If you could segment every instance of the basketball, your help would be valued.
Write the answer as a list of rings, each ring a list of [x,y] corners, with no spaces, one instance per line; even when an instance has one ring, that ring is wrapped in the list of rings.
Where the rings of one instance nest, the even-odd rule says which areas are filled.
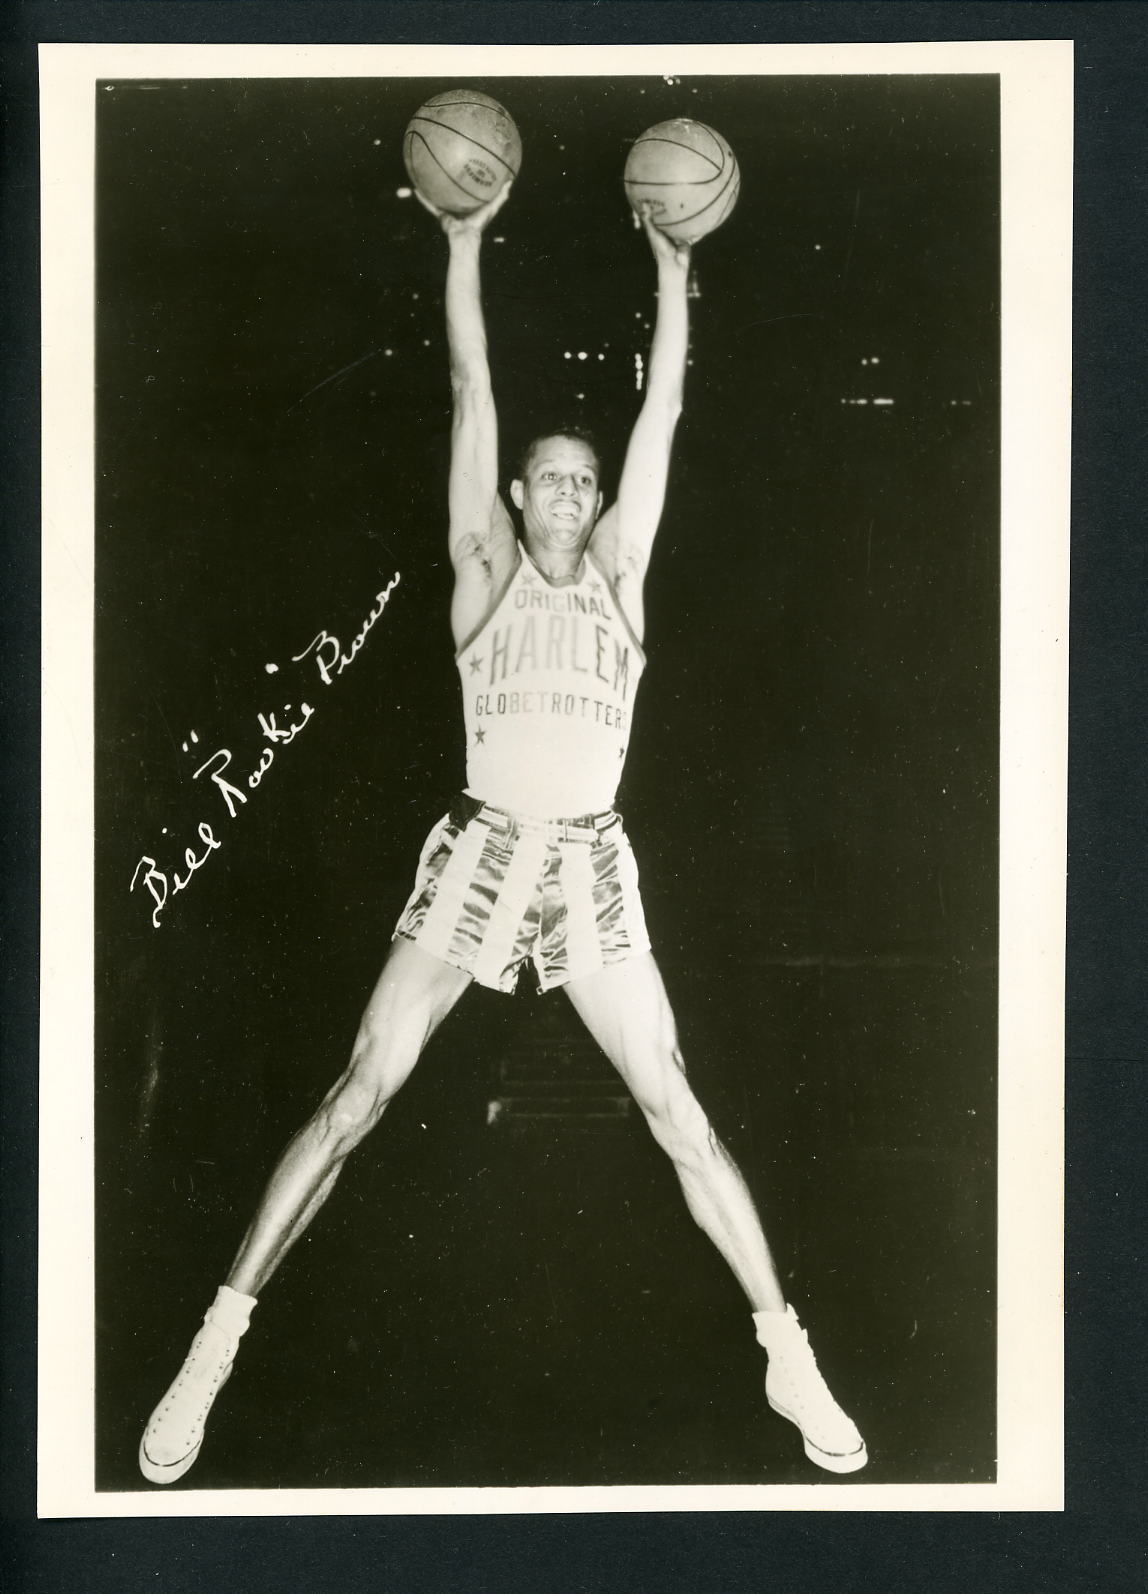
[[[402,160],[418,193],[436,208],[462,217],[493,198],[516,175],[521,162],[522,146],[517,127],[507,111],[493,98],[472,89],[452,89],[431,98],[416,111],[404,132]]]
[[[629,201],[635,212],[648,203],[652,222],[675,242],[692,244],[716,229],[731,212],[739,194],[740,176],[737,162],[729,143],[711,127],[688,118],[676,118],[652,126],[636,140],[626,161],[623,180]]]

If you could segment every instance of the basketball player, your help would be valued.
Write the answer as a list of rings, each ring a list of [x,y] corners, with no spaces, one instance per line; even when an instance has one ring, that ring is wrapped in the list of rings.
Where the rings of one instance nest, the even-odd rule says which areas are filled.
[[[525,960],[532,959],[542,989],[560,986],[634,1095],[656,1139],[672,1159],[689,1211],[729,1264],[749,1301],[758,1340],[769,1355],[764,1387],[769,1405],[800,1428],[808,1458],[834,1473],[854,1472],[868,1460],[861,1436],[826,1388],[793,1308],[787,1304],[749,1192],[690,1088],[664,986],[647,937],[633,856],[614,803],[643,665],[643,583],[660,517],[686,362],[688,245],[676,245],[643,218],[657,270],[657,311],[644,400],[626,451],[617,500],[604,514],[597,449],[576,431],[538,436],[526,450],[509,495],[522,520],[520,537],[498,489],[496,417],[487,359],[478,267],[483,230],[508,197],[506,191],[464,220],[436,212],[447,239],[446,313],[454,407],[449,492],[449,552],[455,574],[451,621],[463,696],[468,766],[468,787],[430,833],[385,966],[365,1010],[348,1068],[285,1150],[231,1268],[177,1378],[151,1417],[139,1449],[140,1468],[152,1483],[174,1482],[193,1466],[213,1400],[228,1375],[257,1296],[328,1197],[348,1155],[376,1125],[430,1038],[472,981],[509,993]]]

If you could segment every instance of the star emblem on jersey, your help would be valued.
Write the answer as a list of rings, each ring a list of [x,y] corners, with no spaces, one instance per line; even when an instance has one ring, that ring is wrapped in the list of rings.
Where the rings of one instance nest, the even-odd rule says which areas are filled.
[[[481,657],[477,655],[472,655],[468,661],[472,675],[478,673],[482,666],[483,661]]]
[[[596,595],[600,595],[602,591],[602,584],[597,580],[592,580],[590,583],[590,590]]]
[[[482,745],[485,741],[486,733],[484,727],[478,727],[475,732],[476,745]]]

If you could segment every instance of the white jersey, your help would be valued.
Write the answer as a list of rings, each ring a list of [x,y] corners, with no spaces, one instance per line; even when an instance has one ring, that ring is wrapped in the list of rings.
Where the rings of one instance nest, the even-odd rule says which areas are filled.
[[[628,745],[633,703],[646,658],[604,574],[587,555],[575,583],[553,586],[520,546],[518,567],[485,622],[457,655],[463,693],[467,748],[467,791],[498,807],[540,818],[567,818],[607,810],[613,805]]]

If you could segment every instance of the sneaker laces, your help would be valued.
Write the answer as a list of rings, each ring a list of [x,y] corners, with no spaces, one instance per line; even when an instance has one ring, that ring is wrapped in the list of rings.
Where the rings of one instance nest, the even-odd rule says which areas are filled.
[[[180,1376],[186,1373],[196,1381],[217,1368],[221,1373],[225,1365],[233,1360],[238,1347],[238,1340],[208,1318],[196,1333]]]
[[[792,1333],[788,1334],[784,1346],[775,1347],[770,1353],[767,1371],[767,1393],[781,1394],[775,1386],[784,1381],[786,1395],[803,1416],[817,1423],[843,1424],[855,1432],[855,1426],[834,1398],[819,1368],[806,1331],[795,1319]]]
[[[175,1440],[178,1449],[185,1440],[190,1443],[198,1436],[214,1398],[230,1369],[238,1347],[238,1341],[208,1319],[197,1333],[179,1373],[150,1419],[146,1437],[150,1450],[166,1436],[169,1444]],[[170,1431],[172,1423],[186,1424],[185,1432],[174,1436]]]

